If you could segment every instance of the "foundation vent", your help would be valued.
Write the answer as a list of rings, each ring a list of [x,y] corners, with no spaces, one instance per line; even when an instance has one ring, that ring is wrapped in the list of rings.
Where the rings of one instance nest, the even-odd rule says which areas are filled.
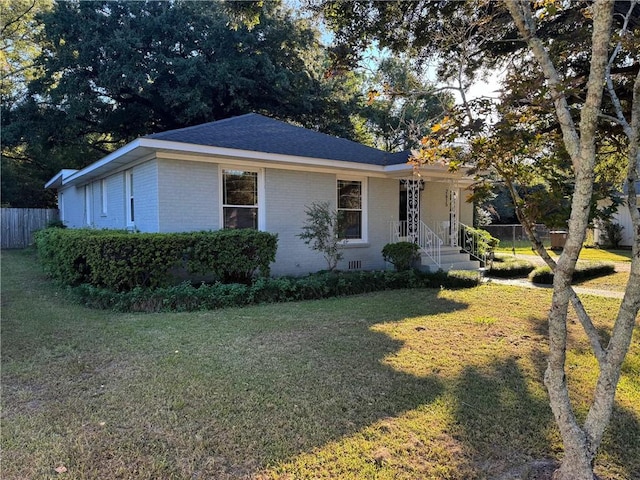
[[[362,261],[360,260],[352,260],[348,262],[348,270],[358,270],[362,269]]]

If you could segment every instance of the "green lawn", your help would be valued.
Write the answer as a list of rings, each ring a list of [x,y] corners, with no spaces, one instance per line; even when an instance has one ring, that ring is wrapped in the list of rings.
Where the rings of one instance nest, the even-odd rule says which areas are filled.
[[[561,450],[541,379],[545,364],[545,314],[550,300],[549,291],[487,285],[467,290],[403,290],[343,298],[196,313],[152,314],[121,314],[92,310],[69,303],[64,294],[42,277],[31,252],[2,252],[2,479],[235,479],[239,478],[430,479],[491,479],[533,459],[558,458]],[[618,480],[640,477],[640,333],[637,329],[621,380],[613,420],[598,459],[597,471],[602,478]],[[573,397],[583,408],[595,373],[587,342],[573,318],[570,327],[569,373]],[[618,300],[586,297],[584,301],[604,333],[609,329]]]
[[[612,262],[631,262],[631,250],[610,250],[598,248],[582,248],[580,255],[580,260]],[[506,241],[500,244],[496,251],[499,253],[514,254],[514,250],[516,256],[523,255],[538,255],[532,249],[530,243],[524,241],[516,243],[515,247],[509,242]],[[562,252],[550,250],[547,245],[548,250],[552,257],[557,257]]]

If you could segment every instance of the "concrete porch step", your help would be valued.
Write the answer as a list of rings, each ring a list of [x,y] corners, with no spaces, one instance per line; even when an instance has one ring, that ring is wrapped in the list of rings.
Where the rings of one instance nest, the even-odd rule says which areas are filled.
[[[459,248],[455,247],[441,247],[441,267],[437,267],[433,261],[426,254],[422,254],[420,263],[423,268],[432,271],[436,271],[440,268],[445,271],[454,270],[478,270],[480,267],[480,262],[476,260],[472,260],[468,253],[461,253]]]

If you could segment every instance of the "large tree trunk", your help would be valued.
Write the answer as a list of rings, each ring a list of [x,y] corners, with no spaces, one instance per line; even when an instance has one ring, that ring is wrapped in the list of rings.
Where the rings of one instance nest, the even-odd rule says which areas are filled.
[[[565,146],[571,157],[575,175],[575,187],[569,224],[569,232],[564,250],[555,266],[552,303],[548,318],[550,350],[544,381],[548,391],[552,410],[563,440],[565,455],[558,470],[554,474],[555,480],[594,480],[593,464],[602,436],[599,429],[582,428],[575,417],[569,396],[565,367],[567,342],[567,319],[568,309],[574,295],[570,285],[576,263],[586,234],[594,177],[596,131],[607,70],[608,51],[612,21],[613,3],[608,0],[597,1],[593,6],[593,26],[591,67],[585,103],[581,113],[579,132],[572,119],[557,71],[543,43],[536,35],[535,21],[529,2],[525,0],[505,0],[506,5],[520,33],[541,66],[553,96],[556,112],[562,129]],[[608,362],[608,355],[599,357],[601,372],[598,386],[607,384],[607,388],[597,388],[594,404],[605,408],[599,408],[598,428],[609,423],[620,368],[617,365],[617,374],[612,374],[616,368]]]

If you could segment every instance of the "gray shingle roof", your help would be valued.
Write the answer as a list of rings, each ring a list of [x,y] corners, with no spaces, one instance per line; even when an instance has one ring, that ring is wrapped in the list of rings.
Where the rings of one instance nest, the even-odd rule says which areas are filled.
[[[253,113],[244,115],[194,126],[149,135],[144,138],[218,147],[332,160],[344,161],[386,166],[405,163],[409,156],[408,152],[404,152],[392,154],[345,139],[324,134],[257,114]]]

